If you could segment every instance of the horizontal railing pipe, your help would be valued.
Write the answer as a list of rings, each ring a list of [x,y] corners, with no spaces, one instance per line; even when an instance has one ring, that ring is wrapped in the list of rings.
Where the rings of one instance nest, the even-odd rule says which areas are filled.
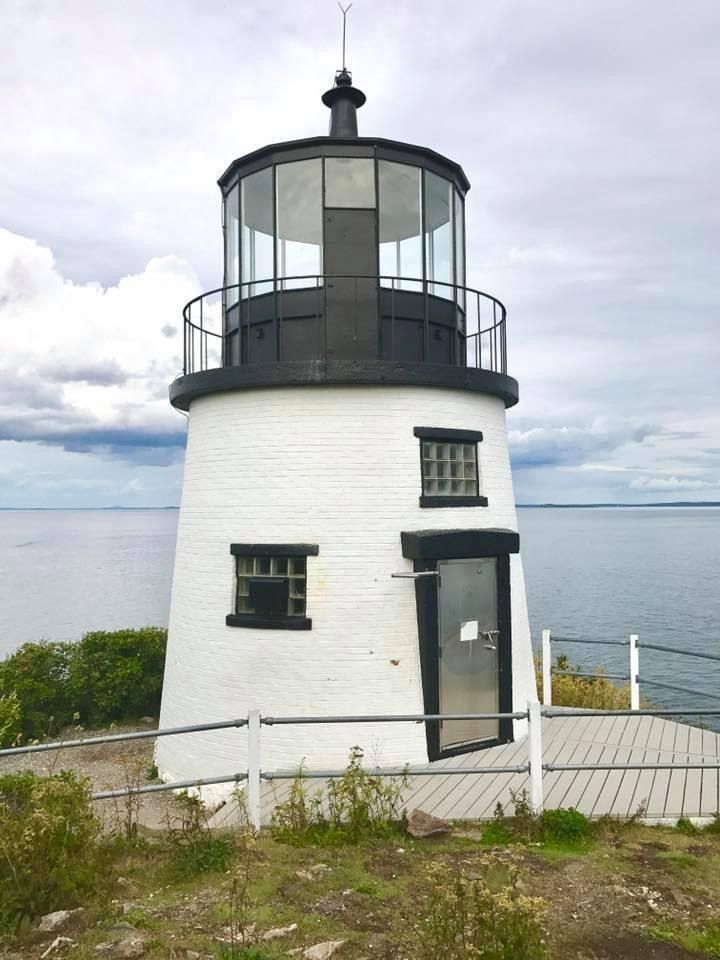
[[[209,785],[230,783],[232,782],[239,783],[247,780],[247,773],[238,773],[231,775],[225,775],[216,777],[141,786],[136,788],[130,787],[93,793],[92,800],[104,800],[139,795],[198,788]]]
[[[542,715],[549,718],[558,717],[590,717],[595,716],[599,717],[646,716],[666,717],[679,716],[720,716],[720,709],[689,709],[685,708],[673,709],[664,709],[642,708],[637,710],[627,709],[614,710],[590,708],[563,708],[542,708]]]
[[[551,642],[573,643],[590,644],[628,646],[629,640],[612,640],[588,639],[561,637],[551,634]]]
[[[363,770],[368,776],[389,777],[458,776],[490,774],[515,774],[528,772],[530,766],[526,764],[502,767],[468,767],[428,768],[381,768]],[[327,779],[340,778],[346,775],[347,770],[309,771],[291,771],[261,772],[261,778],[268,781],[293,779]]]
[[[156,729],[145,731],[134,731],[125,733],[85,738],[72,739],[41,744],[35,744],[19,747],[0,749],[0,757],[44,752],[102,744],[148,739],[206,731],[210,730],[242,727],[247,725],[247,718],[238,718],[233,720],[213,722],[172,728]]]
[[[712,762],[706,763],[694,761],[675,761],[663,763],[626,763],[622,762],[614,763],[570,764],[557,764],[551,763],[543,764],[543,770],[550,772],[575,771],[601,771],[624,770],[650,770],[683,769],[693,770],[698,769],[720,769],[720,762]]]
[[[650,679],[643,676],[642,678],[638,677],[638,681],[642,680],[643,683],[648,683],[652,685],[684,693],[688,693],[697,696],[713,699],[720,699],[720,695],[716,693],[711,693],[707,691],[702,691],[691,688],[687,688],[680,686]],[[689,715],[688,711],[684,711]]]
[[[650,649],[673,653],[688,656],[716,661],[720,661],[720,655],[707,653],[672,647],[664,645],[638,641],[638,646],[644,649]]]
[[[587,673],[577,671],[559,670],[553,667],[551,670],[552,675],[574,676],[577,677],[595,679],[612,679],[628,681],[630,680],[630,675],[623,675],[603,673],[599,674]]]
[[[528,711],[519,711],[506,713],[468,713],[446,714],[394,714],[380,715],[314,716],[261,717],[261,725],[305,725],[309,724],[364,723],[422,722],[427,721],[475,720],[498,719],[510,719],[519,720],[528,718]]]

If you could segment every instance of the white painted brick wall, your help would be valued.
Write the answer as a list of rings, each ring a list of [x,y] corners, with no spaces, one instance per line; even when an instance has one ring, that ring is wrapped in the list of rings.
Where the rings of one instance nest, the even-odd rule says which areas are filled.
[[[391,573],[413,568],[401,555],[401,530],[488,527],[517,528],[508,454],[504,406],[498,398],[430,387],[322,386],[240,391],[201,398],[192,403],[177,544],[161,722],[163,727],[243,716],[253,707],[268,715],[423,712],[414,588],[412,579],[391,579]],[[233,610],[234,562],[228,548],[231,542],[307,542],[319,544],[319,557],[308,557],[308,614],[314,623],[311,631],[279,631],[227,627],[224,617]],[[262,765],[266,770],[295,768],[304,756],[308,767],[344,766],[351,745],[362,744],[369,756],[387,765],[427,761],[425,735],[421,725],[263,727]],[[481,429],[485,437],[479,447],[482,493],[489,498],[488,508],[420,509],[419,445],[413,426]],[[246,768],[246,733],[237,730],[164,738],[157,744],[157,767],[171,780],[231,773]],[[520,709],[534,693],[531,651],[521,559],[513,557],[511,575],[515,704]]]

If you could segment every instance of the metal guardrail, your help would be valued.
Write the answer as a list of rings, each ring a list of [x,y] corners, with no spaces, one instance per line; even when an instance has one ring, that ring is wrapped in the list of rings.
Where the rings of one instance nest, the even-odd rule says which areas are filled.
[[[640,705],[640,683],[639,652],[640,648],[660,651],[676,655],[694,657],[714,661],[720,661],[720,655],[642,641],[637,634],[630,635],[627,640],[604,640],[555,636],[548,630],[542,630],[542,671],[543,703],[547,706],[552,705],[552,675],[573,676],[590,679],[608,679],[629,682],[631,705],[633,712],[637,713]],[[552,666],[551,642],[560,643],[602,644],[628,647],[630,668],[628,675],[603,673],[601,674],[559,669]],[[643,675],[641,682],[655,686],[700,697],[720,700],[720,693],[694,689],[652,679]],[[695,712],[685,711],[683,715],[690,715]]]
[[[480,290],[447,282],[381,274],[308,274],[251,281],[215,288],[189,301],[183,309],[184,334],[183,371],[185,375],[229,365],[254,363],[249,353],[250,332],[254,329],[265,343],[271,343],[269,358],[263,351],[263,362],[276,362],[282,359],[281,345],[284,328],[298,319],[313,321],[317,333],[316,356],[303,359],[325,360],[332,357],[332,350],[328,350],[328,290],[332,293],[334,281],[354,282],[354,296],[347,290],[346,310],[363,310],[376,299],[378,331],[376,359],[433,362],[432,340],[442,327],[458,338],[459,347],[452,347],[450,365],[488,370],[505,374],[507,370],[506,308],[500,300]],[[405,356],[397,346],[397,332],[413,320],[421,332],[419,357]],[[228,359],[225,342],[236,331],[240,340],[233,360]],[[226,328],[226,313],[235,308],[238,314],[236,326]],[[294,316],[293,305],[299,293],[305,296],[301,312]]]
[[[377,767],[365,770],[371,775],[382,777],[403,777],[528,775],[531,806],[538,812],[544,808],[543,775],[547,772],[584,772],[623,770],[720,770],[720,761],[676,760],[669,762],[598,762],[582,764],[544,762],[542,718],[657,716],[720,716],[720,709],[637,709],[611,710],[543,707],[536,700],[528,703],[527,710],[508,713],[416,714],[263,717],[258,710],[251,710],[246,718],[56,742],[1,750],[0,757],[34,753],[39,749],[54,750],[167,736],[187,735],[201,731],[235,728],[248,730],[247,770],[211,777],[95,792],[92,799],[103,800],[170,791],[187,790],[232,783],[245,786],[250,823],[257,829],[261,824],[261,783],[293,779],[301,775],[303,779],[329,779],[342,777],[345,770],[263,770],[261,766],[261,726],[322,724],[407,723],[493,719],[527,720],[527,763],[506,766],[452,767],[433,766]]]

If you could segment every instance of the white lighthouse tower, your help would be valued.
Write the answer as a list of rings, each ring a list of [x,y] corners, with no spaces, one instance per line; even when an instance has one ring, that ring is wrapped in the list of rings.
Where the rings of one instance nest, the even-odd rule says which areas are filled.
[[[469,183],[460,165],[427,148],[358,134],[356,112],[366,100],[344,68],[322,100],[331,110],[330,135],[269,145],[234,161],[221,177],[225,259],[224,288],[199,297],[185,308],[185,369],[170,387],[171,404],[190,415],[160,725],[166,727],[242,717],[255,708],[267,716],[511,712],[534,698],[534,675],[504,412],[518,401],[518,384],[506,371],[506,309],[498,299],[466,285],[465,204]],[[398,724],[271,726],[263,728],[263,769],[343,767],[354,743],[381,765],[417,764],[506,742],[524,731],[510,720],[475,720]],[[223,776],[247,768],[247,736],[232,728],[161,739],[156,750],[159,772],[168,781]]]

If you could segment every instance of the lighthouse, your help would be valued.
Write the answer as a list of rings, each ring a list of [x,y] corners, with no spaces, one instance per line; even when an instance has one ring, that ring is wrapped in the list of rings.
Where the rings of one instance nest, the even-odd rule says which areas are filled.
[[[173,583],[161,717],[162,728],[245,717],[251,709],[270,717],[513,712],[535,699],[535,681],[507,438],[506,409],[518,402],[518,383],[507,372],[506,310],[501,300],[467,282],[481,271],[466,260],[465,223],[469,181],[459,164],[426,147],[358,134],[358,111],[367,99],[344,67],[321,100],[330,110],[329,135],[272,144],[234,160],[221,176],[224,246],[224,285],[195,299],[184,309],[184,372],[170,385],[170,402],[188,416],[188,437]],[[379,766],[420,764],[497,745],[523,735],[523,722],[500,718],[399,723],[272,725],[262,728],[263,770],[342,768],[355,743]],[[247,736],[243,730],[225,729],[159,739],[155,760],[167,782],[216,777],[247,769]]]

